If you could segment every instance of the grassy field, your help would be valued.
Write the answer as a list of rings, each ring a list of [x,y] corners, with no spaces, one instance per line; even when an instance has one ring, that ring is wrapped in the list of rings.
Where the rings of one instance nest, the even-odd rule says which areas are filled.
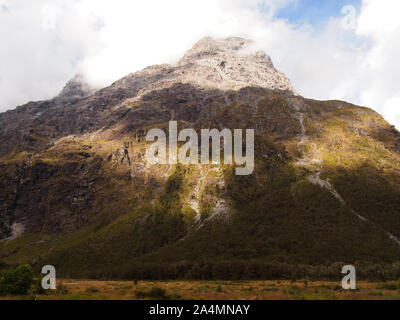
[[[396,282],[373,283],[369,282],[358,282],[356,291],[346,291],[341,288],[339,283],[332,282],[282,281],[175,281],[171,282],[129,281],[102,281],[68,280],[58,280],[58,291],[52,291],[45,295],[18,297],[3,297],[3,299],[25,299],[48,300],[159,300],[167,299],[176,300],[304,300],[400,300],[400,294],[396,287]]]

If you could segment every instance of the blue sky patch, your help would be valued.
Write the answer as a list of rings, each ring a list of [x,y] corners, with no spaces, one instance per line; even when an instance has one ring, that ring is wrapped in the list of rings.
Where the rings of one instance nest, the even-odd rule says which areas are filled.
[[[290,23],[297,24],[301,24],[308,23],[317,28],[324,25],[328,21],[330,17],[337,17],[342,16],[342,8],[347,5],[353,5],[359,13],[361,6],[361,0],[298,0],[293,3],[286,6],[278,11],[276,17],[287,19]]]

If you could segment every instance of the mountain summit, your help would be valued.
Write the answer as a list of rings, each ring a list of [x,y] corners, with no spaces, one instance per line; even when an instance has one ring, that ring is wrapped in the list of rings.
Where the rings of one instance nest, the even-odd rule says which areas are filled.
[[[400,257],[400,133],[373,110],[340,101],[315,101],[296,94],[287,78],[274,67],[270,58],[265,53],[253,50],[253,42],[239,38],[218,39],[204,38],[194,45],[176,65],[156,65],[131,74],[100,90],[92,91],[80,77],[73,79],[56,98],[47,101],[31,102],[0,115],[0,264],[31,263],[38,269],[47,264],[56,266],[58,275],[85,278],[101,277],[148,278],[218,278],[241,279],[279,277],[291,278],[302,277],[339,276],[342,265],[359,263],[364,270],[383,270],[381,274],[393,274]],[[255,170],[251,176],[236,176],[231,165],[152,165],[146,161],[146,133],[155,127],[167,132],[171,120],[178,122],[179,129],[251,129],[255,131]]]
[[[262,51],[252,51],[253,42],[240,38],[234,37],[221,40],[206,37],[194,45],[192,49],[188,51],[178,65],[188,69],[195,81],[203,80],[206,85],[224,90],[235,89],[239,89],[247,86],[256,87],[261,87],[273,90],[294,91],[289,81],[284,74],[275,69],[270,57]]]
[[[116,88],[126,89],[128,87],[140,89],[138,97],[150,92],[167,88],[177,84],[189,84],[202,89],[237,90],[247,87],[258,87],[273,90],[285,91],[296,94],[288,78],[275,68],[269,56],[261,51],[255,51],[253,47],[254,43],[251,41],[235,37],[224,39],[214,39],[207,36],[195,44],[175,66],[164,64],[149,67],[141,71],[129,75],[112,85]]]

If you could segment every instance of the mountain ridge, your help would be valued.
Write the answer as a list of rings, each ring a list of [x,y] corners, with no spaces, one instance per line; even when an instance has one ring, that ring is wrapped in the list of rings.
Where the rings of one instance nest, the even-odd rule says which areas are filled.
[[[79,77],[69,83],[59,97],[48,101],[34,102],[0,115],[0,175],[1,181],[0,204],[0,259],[9,264],[31,262],[37,267],[44,263],[56,265],[61,274],[75,276],[102,276],[142,269],[150,263],[172,265],[184,261],[192,263],[244,260],[267,263],[322,265],[341,261],[369,263],[396,263],[400,258],[400,221],[397,208],[400,203],[400,134],[373,110],[338,101],[319,101],[303,98],[295,92],[287,78],[275,68],[267,54],[252,50],[250,41],[239,38],[220,40],[205,38],[193,46],[176,66],[157,65],[129,75],[105,88],[92,92]],[[146,134],[152,127],[167,130],[170,120],[178,121],[179,128],[210,129],[254,128],[256,137],[256,163],[254,175],[247,177],[235,177],[230,166],[150,166],[145,160]]]

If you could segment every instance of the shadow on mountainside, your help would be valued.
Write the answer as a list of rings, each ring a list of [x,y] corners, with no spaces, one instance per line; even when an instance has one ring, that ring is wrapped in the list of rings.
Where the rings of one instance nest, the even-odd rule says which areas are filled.
[[[55,264],[62,274],[79,277],[112,275],[122,272],[132,277],[148,263],[167,264],[243,260],[289,264],[322,264],[340,261],[354,261],[391,263],[400,259],[400,246],[386,235],[385,230],[400,237],[398,213],[400,198],[399,152],[396,148],[400,135],[372,110],[336,101],[323,102],[305,99],[288,93],[248,87],[237,91],[228,91],[200,89],[188,84],[178,84],[134,98],[141,89],[139,84],[122,92],[120,86],[104,89],[87,98],[60,105],[54,101],[29,104],[0,116],[0,123],[9,123],[1,130],[2,160],[0,164],[0,236],[6,238],[22,230],[15,240],[0,244],[0,255],[7,264],[20,261]],[[256,171],[251,177],[234,176],[228,167],[147,167],[144,160],[145,143],[143,137],[152,126],[166,128],[171,120],[179,120],[179,128],[256,129]],[[341,203],[328,189],[312,183],[310,179],[316,172],[333,186],[346,203]],[[361,221],[352,211],[366,217],[370,221]],[[319,160],[311,164],[303,159],[315,159]],[[198,208],[189,205],[197,200]]]

